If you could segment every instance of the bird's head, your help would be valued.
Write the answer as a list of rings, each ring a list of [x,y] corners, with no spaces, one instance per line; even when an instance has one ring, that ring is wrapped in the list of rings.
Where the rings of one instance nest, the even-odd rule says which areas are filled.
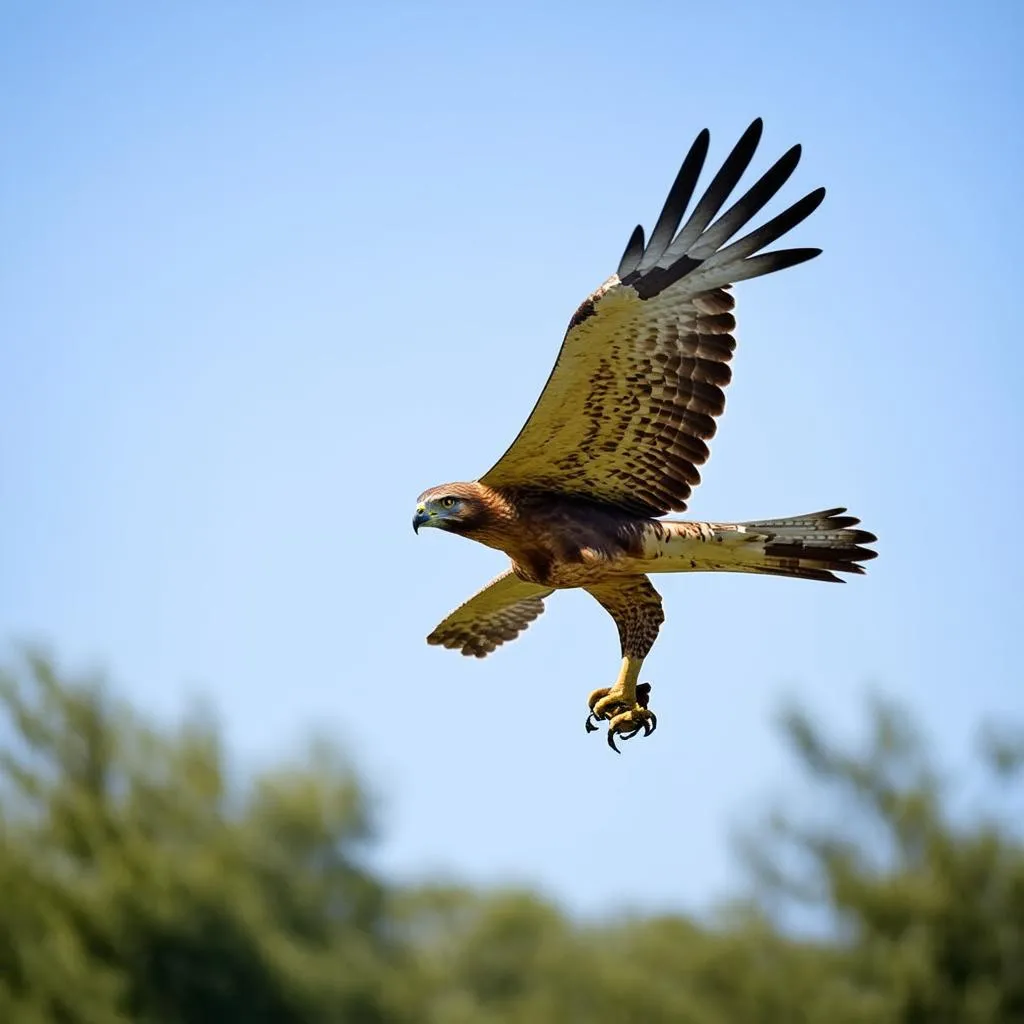
[[[460,534],[467,534],[483,526],[489,521],[491,510],[486,498],[485,489],[478,483],[450,483],[429,489],[419,496],[413,520],[413,527],[417,534],[421,527],[434,527]]]

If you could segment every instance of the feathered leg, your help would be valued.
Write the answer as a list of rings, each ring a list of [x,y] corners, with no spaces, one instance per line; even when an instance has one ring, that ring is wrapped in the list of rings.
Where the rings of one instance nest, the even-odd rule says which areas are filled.
[[[646,576],[640,575],[617,578],[586,588],[611,615],[618,628],[623,659],[617,680],[611,688],[603,688],[593,691],[588,699],[591,713],[587,721],[587,731],[595,731],[594,721],[608,720],[608,744],[617,752],[616,735],[626,740],[642,732],[649,736],[658,723],[656,717],[648,707],[650,684],[637,684],[641,667],[655,641],[664,618],[660,596]]]

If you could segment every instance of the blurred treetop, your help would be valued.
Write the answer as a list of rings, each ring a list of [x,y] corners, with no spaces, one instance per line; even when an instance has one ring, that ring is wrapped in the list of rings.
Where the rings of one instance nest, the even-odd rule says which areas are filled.
[[[244,780],[232,771],[215,726],[197,716],[174,731],[159,731],[112,695],[101,679],[68,679],[43,655],[29,652],[0,676],[0,1021],[15,1024],[144,1022],[416,1022],[420,1024],[600,1024],[604,1022],[962,1024],[1024,1023],[1024,844],[1013,822],[990,813],[959,821],[926,749],[897,707],[872,705],[870,741],[865,751],[841,750],[799,710],[787,715],[783,732],[814,788],[828,794],[832,814],[810,824],[780,814],[748,832],[742,850],[756,882],[756,899],[740,900],[714,925],[673,915],[581,925],[530,892],[476,892],[455,886],[395,887],[372,871],[373,819],[360,780],[338,751],[317,745],[302,763]],[[1024,744],[1009,734],[987,733],[980,760],[1023,818],[1020,783]],[[796,938],[780,924],[794,905],[809,906],[829,925],[821,939]]]

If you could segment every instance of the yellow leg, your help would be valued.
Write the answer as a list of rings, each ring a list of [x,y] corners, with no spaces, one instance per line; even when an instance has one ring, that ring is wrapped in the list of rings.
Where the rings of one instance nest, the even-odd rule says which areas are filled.
[[[622,661],[618,677],[612,688],[604,688],[593,691],[587,701],[597,718],[607,717],[601,713],[615,706],[632,707],[637,701],[637,682],[643,662],[642,658],[638,659],[625,656]]]
[[[613,687],[597,689],[590,694],[587,702],[592,712],[586,723],[588,732],[596,730],[593,720],[609,720],[608,743],[616,752],[615,735],[625,739],[631,738],[642,730],[645,735],[651,735],[657,724],[656,716],[647,707],[650,685],[637,683],[644,659],[626,655],[623,659],[618,677]]]

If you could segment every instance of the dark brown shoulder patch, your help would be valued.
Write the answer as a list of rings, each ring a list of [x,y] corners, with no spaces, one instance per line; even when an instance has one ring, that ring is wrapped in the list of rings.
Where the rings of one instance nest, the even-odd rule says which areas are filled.
[[[595,314],[595,305],[594,300],[591,296],[581,304],[573,315],[569,323],[568,330],[572,330],[587,319]]]

